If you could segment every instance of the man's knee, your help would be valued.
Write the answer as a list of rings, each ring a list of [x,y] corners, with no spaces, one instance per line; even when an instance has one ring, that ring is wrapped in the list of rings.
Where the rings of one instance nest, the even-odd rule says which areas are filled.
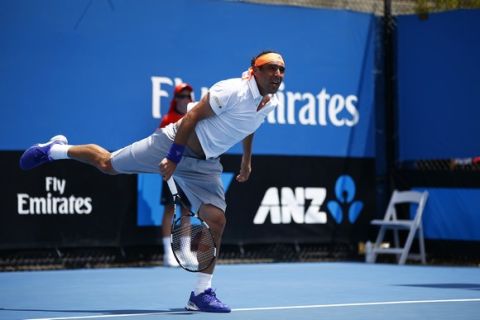
[[[113,167],[110,159],[109,159],[101,162],[98,168],[99,168],[99,170],[106,174],[113,175],[117,175],[118,173]]]
[[[111,159],[111,154],[109,153],[103,153],[97,160],[97,168],[102,172],[106,174],[113,175],[119,174],[117,173],[113,167]]]
[[[217,207],[210,204],[206,204],[208,205],[202,205],[200,212],[200,217],[206,221],[212,229],[213,228],[223,230],[226,224],[226,217],[224,211]]]
[[[226,224],[226,218],[224,213],[220,211],[216,213],[215,214],[213,219],[215,224],[217,224],[218,227],[224,228]]]

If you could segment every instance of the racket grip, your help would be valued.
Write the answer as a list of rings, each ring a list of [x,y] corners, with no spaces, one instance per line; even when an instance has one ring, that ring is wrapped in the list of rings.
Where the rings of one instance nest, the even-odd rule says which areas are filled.
[[[168,180],[167,181],[168,186],[170,190],[170,191],[174,197],[175,196],[178,195],[178,191],[175,183],[173,177],[172,177]]]

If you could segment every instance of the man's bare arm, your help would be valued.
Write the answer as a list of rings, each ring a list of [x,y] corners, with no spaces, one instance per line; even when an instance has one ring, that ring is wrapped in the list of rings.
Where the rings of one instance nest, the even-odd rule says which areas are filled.
[[[209,103],[209,96],[207,93],[200,101],[200,102],[181,119],[177,122],[178,126],[177,132],[175,138],[174,143],[181,146],[185,146],[191,134],[193,133],[196,126],[199,121],[214,115],[214,113]],[[164,158],[159,165],[160,167],[160,171],[164,178],[164,180],[168,180],[173,174],[176,168],[177,164],[174,162],[166,158]]]
[[[239,174],[235,177],[238,182],[244,182],[248,180],[251,172],[251,162],[252,150],[253,140],[254,134],[253,133],[243,139],[243,153],[241,165]]]

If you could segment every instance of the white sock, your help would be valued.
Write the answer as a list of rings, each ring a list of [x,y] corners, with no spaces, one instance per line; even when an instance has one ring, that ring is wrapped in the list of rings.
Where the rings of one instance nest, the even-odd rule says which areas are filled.
[[[70,150],[71,145],[53,144],[49,151],[49,155],[52,159],[56,160],[65,159],[69,159],[68,152],[69,148]]]
[[[190,236],[181,236],[180,240],[181,244],[182,247],[185,248],[186,251],[191,251],[191,247],[190,249],[191,244],[191,240]]]
[[[163,237],[163,240],[164,254],[168,254],[169,255],[173,254],[171,247],[170,237]]]
[[[198,294],[202,293],[209,288],[211,288],[211,284],[213,275],[211,274],[202,273],[198,273],[197,282],[194,292],[195,295],[200,295]]]

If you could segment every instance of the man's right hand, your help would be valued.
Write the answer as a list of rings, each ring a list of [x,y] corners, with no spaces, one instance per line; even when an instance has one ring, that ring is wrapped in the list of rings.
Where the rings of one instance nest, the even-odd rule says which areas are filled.
[[[159,167],[160,172],[163,177],[163,180],[168,181],[173,174],[176,168],[177,164],[170,160],[166,158],[165,158],[160,162]]]

